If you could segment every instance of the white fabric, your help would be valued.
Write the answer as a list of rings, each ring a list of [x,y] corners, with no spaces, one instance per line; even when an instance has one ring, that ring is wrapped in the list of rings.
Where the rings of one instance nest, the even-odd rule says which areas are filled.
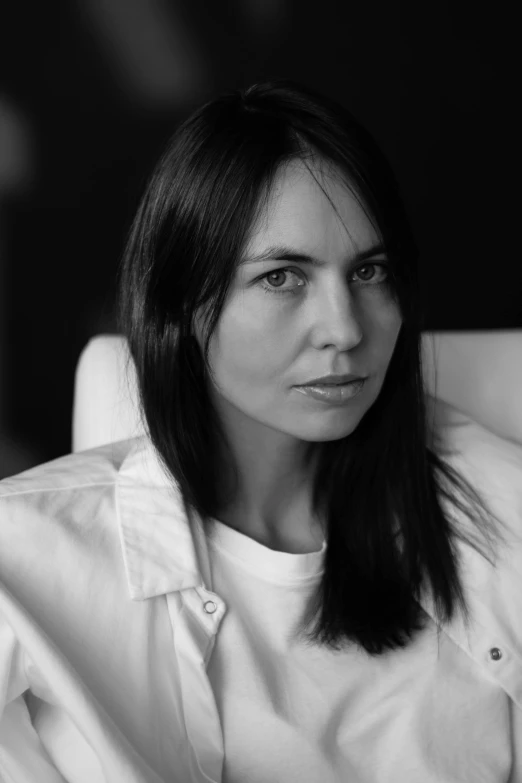
[[[464,454],[458,465],[487,495],[493,509],[508,524],[509,536],[495,568],[468,546],[460,546],[464,582],[474,621],[468,636],[458,617],[443,629],[440,660],[436,660],[432,629],[410,648],[375,660],[350,652],[341,657],[296,648],[284,662],[284,623],[299,612],[305,592],[258,582],[275,565],[279,577],[313,575],[319,558],[265,551],[234,536],[221,544],[229,554],[218,554],[206,538],[200,520],[186,513],[178,488],[168,480],[146,438],[114,444],[56,460],[0,483],[0,782],[7,783],[221,783],[305,780],[303,767],[322,770],[328,758],[336,771],[323,779],[355,783],[415,783],[437,779],[449,783],[522,783],[522,449],[472,423],[452,429],[451,438]],[[243,773],[249,760],[237,745],[240,738],[255,755],[256,770]],[[290,713],[279,689],[282,676],[295,703]],[[424,595],[421,603],[431,620],[435,620],[431,594]],[[461,742],[468,755],[468,767],[459,754]],[[246,559],[246,569],[231,557]],[[233,710],[242,699],[241,715]],[[230,685],[237,667],[238,683]],[[280,610],[278,619],[265,613]]]
[[[307,602],[320,578],[324,553],[294,554],[276,552],[215,520],[211,532],[211,561],[214,590],[229,606],[208,669],[220,713],[226,751],[223,781],[227,783],[288,783],[341,783],[348,780],[358,783],[418,783],[506,781],[511,763],[511,709],[508,696],[484,669],[470,663],[468,656],[449,636],[442,635],[439,649],[435,623],[430,620],[427,630],[406,649],[372,659],[360,650],[334,651],[308,648],[292,639],[291,631],[304,614]]]
[[[422,337],[422,360],[424,380],[428,394],[455,407],[500,436],[522,444],[522,330],[504,331],[458,332],[423,332]],[[75,378],[72,430],[72,451],[82,451],[110,442],[134,437],[143,433],[143,426],[137,411],[136,375],[125,338],[120,335],[98,335],[89,341],[79,358]]]

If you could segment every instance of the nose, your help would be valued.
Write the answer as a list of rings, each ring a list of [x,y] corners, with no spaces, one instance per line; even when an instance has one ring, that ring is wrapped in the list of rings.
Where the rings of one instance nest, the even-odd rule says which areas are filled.
[[[363,336],[362,321],[362,309],[346,284],[340,284],[335,282],[331,289],[317,299],[316,310],[316,316],[313,322],[315,326],[315,340],[319,345],[330,344],[335,345],[340,352],[351,349],[361,341]]]

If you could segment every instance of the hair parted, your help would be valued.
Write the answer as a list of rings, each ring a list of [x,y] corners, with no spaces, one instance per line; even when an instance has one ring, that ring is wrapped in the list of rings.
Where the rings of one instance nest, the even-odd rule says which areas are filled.
[[[209,345],[223,308],[250,228],[266,203],[277,172],[289,161],[315,158],[333,166],[362,205],[388,250],[393,290],[402,315],[401,331],[379,396],[352,434],[335,441],[313,444],[319,451],[313,490],[313,511],[324,521],[327,544],[324,574],[299,632],[309,644],[323,644],[337,650],[351,641],[373,656],[406,645],[427,620],[418,601],[424,584],[430,585],[440,624],[449,621],[460,606],[467,624],[471,620],[460,577],[456,537],[491,558],[452,518],[457,508],[492,542],[494,515],[472,485],[444,458],[451,453],[430,429],[422,370],[421,335],[424,321],[418,279],[418,251],[392,169],[370,134],[345,108],[292,81],[278,80],[225,94],[196,110],[175,132],[149,180],[130,231],[119,277],[120,328],[127,338],[136,367],[141,410],[145,427],[169,475],[177,484],[187,507],[192,507],[205,522],[218,508],[217,444],[227,441],[209,393],[212,378],[208,361]],[[194,323],[205,310],[204,352],[194,338]]]

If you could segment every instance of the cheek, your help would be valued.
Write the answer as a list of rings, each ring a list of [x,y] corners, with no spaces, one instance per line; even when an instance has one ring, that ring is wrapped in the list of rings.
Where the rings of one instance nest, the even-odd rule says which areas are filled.
[[[383,345],[394,346],[397,340],[402,324],[402,316],[399,307],[395,303],[380,309],[377,313],[376,322],[380,333],[382,337],[382,341]]]
[[[392,342],[393,346],[395,346],[400,333],[403,321],[401,314],[397,309],[395,314],[390,327],[390,331],[393,336]]]
[[[402,323],[402,319],[399,312],[395,308],[392,310],[382,311],[377,319],[374,320],[371,333],[368,337],[368,346],[371,346],[371,352],[373,356],[373,363],[376,370],[384,375],[386,372],[393,355],[399,335]]]
[[[266,337],[256,329],[250,328],[244,324],[223,324],[211,352],[213,368],[221,388],[229,388],[233,382],[234,388],[239,389],[243,386],[259,385],[265,376],[267,367],[270,360],[270,352],[267,348]]]
[[[282,330],[274,318],[267,318],[264,314],[253,312],[243,312],[235,318],[231,317],[222,323],[219,333],[219,338],[216,345],[220,363],[235,373],[258,378],[265,378],[272,373],[276,374],[285,364],[285,351],[287,347],[286,343],[282,338]]]
[[[402,323],[401,315],[397,315],[393,318],[389,319],[389,321],[386,325],[382,335],[382,353],[383,359],[386,363],[386,367],[390,363],[396,347]]]

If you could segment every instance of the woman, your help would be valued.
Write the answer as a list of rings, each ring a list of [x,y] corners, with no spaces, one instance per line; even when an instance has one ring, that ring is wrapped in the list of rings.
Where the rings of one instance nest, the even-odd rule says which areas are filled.
[[[276,81],[224,96],[203,106],[178,129],[150,180],[133,225],[121,270],[121,322],[136,364],[146,436],[65,457],[4,482],[1,507],[0,780],[134,783],[387,781],[485,783],[521,780],[522,733],[521,454],[477,425],[481,447],[470,457],[469,437],[452,450],[442,423],[429,414],[421,370],[420,335],[422,327],[416,248],[391,170],[369,134],[343,108],[293,83]]]

